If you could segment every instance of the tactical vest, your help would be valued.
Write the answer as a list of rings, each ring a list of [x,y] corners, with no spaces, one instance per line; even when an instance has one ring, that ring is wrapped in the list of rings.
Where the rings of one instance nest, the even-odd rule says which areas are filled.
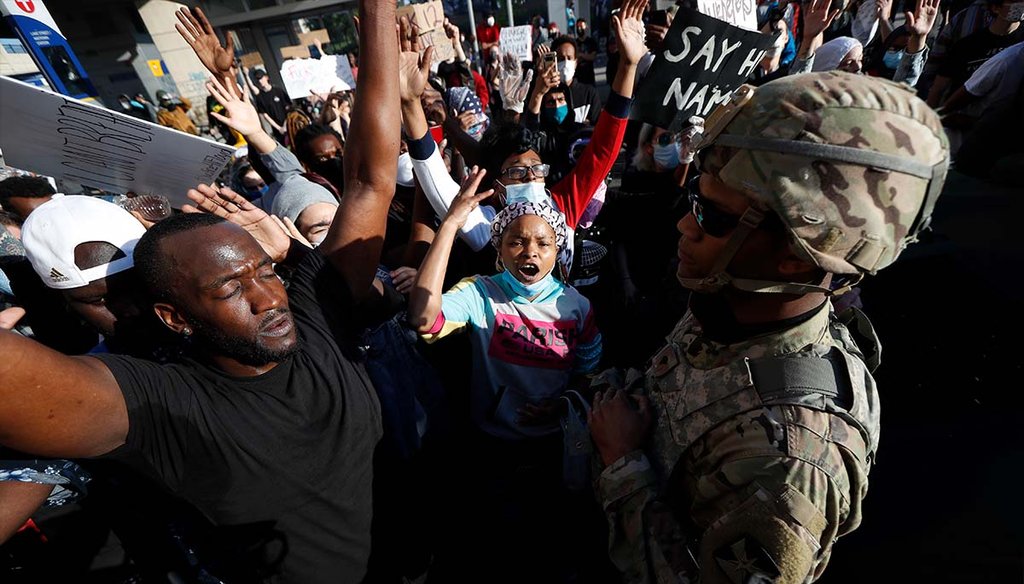
[[[671,441],[663,434],[655,449],[659,458],[655,463],[660,465],[666,478],[689,447],[707,432],[737,415],[770,406],[787,405],[809,408],[840,417],[860,432],[865,451],[856,453],[868,471],[878,443],[880,414],[879,397],[871,372],[877,366],[880,346],[867,317],[854,307],[838,317],[828,309],[828,332],[820,342],[811,345],[798,352],[779,356],[737,359],[721,367],[706,370],[692,367],[684,354],[686,337],[692,337],[695,324],[692,313],[683,318],[668,339],[668,343],[654,358],[645,376],[649,394],[657,394],[664,410],[658,423],[667,422],[671,432]],[[866,357],[851,335],[851,328],[867,353]]]

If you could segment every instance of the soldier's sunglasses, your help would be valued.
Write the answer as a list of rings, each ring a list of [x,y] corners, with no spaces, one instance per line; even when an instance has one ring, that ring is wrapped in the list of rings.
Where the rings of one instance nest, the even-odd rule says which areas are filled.
[[[688,181],[687,186],[688,197],[692,207],[692,212],[699,227],[707,234],[714,237],[724,237],[737,227],[741,217],[722,211],[712,202],[703,196],[699,187],[699,176]]]

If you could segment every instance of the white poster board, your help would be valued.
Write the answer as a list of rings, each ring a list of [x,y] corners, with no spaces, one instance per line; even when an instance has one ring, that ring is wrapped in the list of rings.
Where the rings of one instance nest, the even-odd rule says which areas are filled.
[[[233,147],[164,127],[8,78],[0,77],[0,145],[6,163],[10,166],[112,192],[164,195],[175,208],[187,203],[186,192],[200,183],[209,184],[219,175],[234,153]]]
[[[503,53],[515,55],[520,61],[532,61],[532,28],[529,24],[524,26],[506,27],[501,28],[499,40],[500,44],[500,48]]]
[[[333,91],[347,91],[355,88],[355,81],[347,57],[335,55],[327,55],[317,59],[293,59],[285,61],[281,70],[281,74],[289,99],[299,99],[309,97],[311,90],[321,95]]]
[[[698,0],[698,11],[704,14],[749,31],[757,31],[757,0]]]

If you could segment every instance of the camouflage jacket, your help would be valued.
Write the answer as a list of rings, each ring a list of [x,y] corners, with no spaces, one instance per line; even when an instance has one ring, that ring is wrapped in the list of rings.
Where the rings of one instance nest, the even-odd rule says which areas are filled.
[[[827,304],[816,314],[795,327],[725,346],[703,337],[701,327],[690,312],[684,316],[646,373],[644,386],[656,416],[655,429],[646,451],[636,451],[603,469],[597,485],[610,525],[610,554],[630,583],[656,583],[709,582],[745,582],[756,573],[771,582],[811,582],[819,576],[827,563],[833,541],[860,524],[860,504],[867,491],[867,476],[878,441],[878,393],[851,337]],[[753,385],[753,364],[765,358],[798,358],[828,355],[837,360],[836,375],[847,390],[844,400],[830,400],[816,394],[778,400]]]

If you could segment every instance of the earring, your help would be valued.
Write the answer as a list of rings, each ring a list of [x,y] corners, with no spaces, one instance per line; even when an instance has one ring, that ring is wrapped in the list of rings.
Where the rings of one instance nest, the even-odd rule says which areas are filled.
[[[185,327],[182,331],[183,335],[187,337],[191,335],[192,333],[192,329],[188,327]]]

